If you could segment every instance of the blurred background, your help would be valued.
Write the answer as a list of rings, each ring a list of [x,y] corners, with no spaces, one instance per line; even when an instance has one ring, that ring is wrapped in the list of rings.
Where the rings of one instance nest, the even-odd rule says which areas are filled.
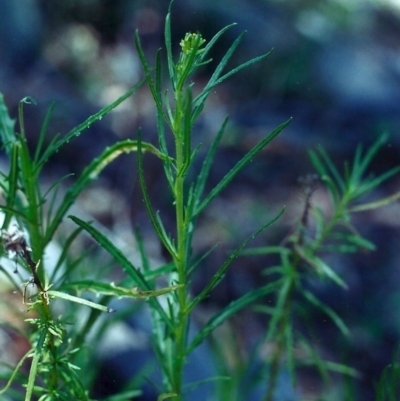
[[[269,57],[232,77],[211,94],[206,108],[196,127],[195,140],[208,146],[228,113],[231,120],[208,185],[214,186],[244,153],[279,124],[293,116],[293,123],[248,166],[210,207],[201,220],[194,250],[199,255],[219,241],[223,244],[208,260],[194,284],[194,289],[200,289],[227,252],[286,205],[285,215],[278,223],[255,241],[255,246],[280,244],[300,216],[304,200],[297,184],[298,177],[313,172],[306,151],[322,144],[338,166],[351,159],[357,144],[370,145],[384,130],[390,133],[389,140],[373,163],[373,172],[380,173],[400,163],[400,1],[392,0],[175,0],[172,13],[173,47],[178,55],[180,41],[186,32],[200,32],[206,40],[232,21],[238,23],[222,37],[212,53],[213,62],[203,68],[195,79],[196,85],[204,84],[225,51],[243,30],[248,33],[227,68],[274,49]],[[27,134],[32,144],[37,139],[43,119],[51,102],[57,102],[49,130],[49,138],[59,132],[63,134],[121,95],[143,76],[133,41],[134,30],[139,30],[143,47],[152,64],[156,50],[163,47],[164,20],[168,9],[168,0],[71,0],[67,1],[33,0],[2,0],[0,7],[0,87],[13,117],[17,116],[18,101],[31,95],[39,105],[25,105]],[[322,316],[312,316],[319,347],[328,358],[347,363],[362,372],[353,385],[358,400],[374,400],[374,389],[382,371],[394,358],[400,333],[399,207],[397,203],[381,210],[358,215],[356,225],[360,232],[377,245],[377,251],[346,258],[335,256],[330,262],[350,286],[347,292],[328,283],[317,288],[317,295],[334,309],[350,327],[353,335],[347,340]],[[134,157],[130,156],[115,162],[81,199],[80,207],[111,230],[130,240],[133,226],[139,225],[154,259],[163,260],[164,254],[148,222],[137,181]],[[140,126],[145,140],[156,144],[155,110],[149,92],[145,88],[75,140],[48,163],[48,181],[72,172],[78,173],[107,146],[120,139],[135,137]],[[204,307],[219,308],[259,283],[261,270],[272,263],[266,259],[241,258],[232,268],[227,278]],[[161,178],[162,166],[150,159],[146,161],[148,186],[153,195],[154,205],[173,224],[166,184]],[[265,328],[265,319],[243,313],[232,326],[245,345],[252,342]],[[298,393],[318,400],[320,382],[305,371]],[[397,176],[373,196],[377,198],[400,190],[400,180]]]

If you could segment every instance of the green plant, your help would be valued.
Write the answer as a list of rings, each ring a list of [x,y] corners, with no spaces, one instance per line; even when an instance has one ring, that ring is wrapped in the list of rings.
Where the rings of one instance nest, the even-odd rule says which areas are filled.
[[[131,311],[116,312],[107,306],[112,297],[146,300],[151,312],[154,352],[164,377],[159,399],[184,400],[191,387],[202,383],[184,383],[183,372],[188,356],[221,325],[244,308],[258,302],[257,310],[270,316],[264,342],[274,343],[274,350],[267,365],[247,381],[253,385],[262,377],[266,388],[265,401],[272,401],[283,358],[295,384],[296,368],[301,364],[314,364],[323,377],[329,379],[329,370],[354,376],[358,373],[349,366],[322,360],[307,337],[295,328],[294,312],[306,313],[310,305],[328,315],[343,334],[349,333],[346,325],[336,312],[317,298],[305,284],[309,278],[329,280],[345,288],[345,282],[324,260],[324,252],[355,252],[361,249],[373,249],[375,245],[360,236],[351,223],[351,214],[382,206],[399,198],[399,194],[371,203],[354,203],[400,170],[400,166],[377,177],[366,177],[365,173],[384,139],[380,138],[365,154],[358,147],[352,166],[346,164],[342,176],[323,149],[310,153],[313,164],[331,200],[332,213],[328,215],[312,204],[312,196],[317,186],[314,175],[303,181],[305,200],[304,211],[292,234],[279,246],[243,250],[250,241],[279,218],[283,210],[235,248],[196,297],[191,297],[191,283],[196,270],[213,249],[197,260],[192,254],[192,245],[197,221],[205,209],[252,159],[289,124],[289,120],[280,125],[255,146],[207,194],[206,184],[227,124],[225,120],[205,156],[200,171],[191,174],[201,146],[193,147],[193,126],[203,111],[206,100],[215,87],[244,68],[267,57],[268,53],[250,60],[228,72],[223,72],[243,38],[243,33],[232,44],[203,88],[198,88],[192,79],[197,69],[210,61],[207,57],[217,41],[233,24],[222,29],[207,44],[199,33],[187,33],[180,43],[181,49],[178,61],[174,61],[171,39],[171,4],[165,26],[165,37],[168,90],[163,90],[164,81],[161,52],[157,52],[154,70],[148,65],[137,31],[135,37],[136,46],[146,77],[124,95],[61,137],[56,134],[45,147],[53,105],[46,116],[34,152],[28,148],[24,124],[23,106],[35,101],[27,96],[19,105],[19,133],[15,133],[15,121],[10,118],[2,96],[0,96],[0,135],[9,163],[9,173],[0,175],[3,200],[1,207],[5,217],[2,226],[3,255],[17,256],[16,275],[1,261],[0,270],[13,286],[19,290],[19,278],[24,282],[21,298],[33,315],[26,319],[23,334],[29,340],[30,348],[15,367],[7,366],[0,378],[7,382],[0,394],[4,399],[45,400],[89,400],[95,372],[88,363],[90,350],[85,344],[86,337],[100,321],[98,337],[114,322]],[[152,267],[140,231],[135,231],[142,266],[136,266],[100,229],[76,216],[68,216],[78,227],[66,235],[60,228],[71,207],[85,188],[120,154],[137,152],[137,169],[145,207],[151,222],[170,259],[162,266]],[[48,159],[56,156],[59,150],[138,90],[145,83],[148,87],[156,107],[158,146],[145,142],[139,130],[137,138],[118,142],[106,149],[89,164],[62,196],[61,189],[67,177],[61,178],[44,192],[41,183]],[[241,254],[278,254],[279,263],[264,270],[272,280],[250,291],[212,316],[192,339],[188,335],[190,319],[195,309],[221,282],[232,263]],[[146,185],[143,159],[146,152],[156,156],[165,173],[165,183],[171,195],[171,209],[175,216],[175,228],[169,233],[160,213],[154,210]],[[108,266],[94,270],[85,267],[91,257],[85,253],[76,257],[71,250],[73,244],[84,232],[89,234],[127,274],[118,284],[107,282]],[[209,378],[217,381],[222,399],[244,399],[237,383],[249,370],[245,362],[240,361],[236,370],[221,367],[230,377]],[[45,256],[46,246],[61,237],[63,247],[57,261],[51,263]],[[399,369],[395,364],[384,372],[378,391],[379,401],[386,395],[384,386]],[[138,393],[132,384],[121,393],[108,399],[116,401],[135,397]],[[276,298],[276,304],[268,308],[259,302],[266,295]],[[75,316],[83,307],[91,308],[78,326]],[[299,346],[306,351],[307,358],[296,360],[294,350]],[[67,305],[63,316],[57,311],[57,301]],[[92,292],[99,296],[96,303],[82,292]],[[21,269],[29,273],[31,279],[23,280]],[[160,277],[168,286],[160,288],[158,284]],[[23,366],[28,361],[28,374],[23,373]],[[36,290],[35,295],[28,294],[32,285]],[[79,368],[89,373],[80,377]],[[92,345],[95,353],[99,338]],[[108,319],[98,319],[105,312]]]
[[[180,44],[182,48],[178,62],[173,61],[169,12],[166,19],[165,39],[171,94],[162,91],[161,52],[157,53],[154,78],[144,55],[138,33],[134,37],[145,74],[145,79],[156,106],[159,148],[143,141],[139,130],[137,140],[122,141],[108,148],[88,166],[71,186],[58,204],[57,193],[63,178],[56,182],[47,193],[42,194],[40,183],[41,172],[48,159],[57,153],[59,149],[139,89],[143,80],[119,99],[90,118],[63,137],[55,136],[45,149],[45,137],[52,107],[46,116],[34,154],[30,154],[26,139],[23,115],[23,104],[35,102],[30,97],[21,101],[19,111],[20,133],[14,133],[14,122],[10,118],[1,97],[1,136],[4,149],[10,161],[9,175],[3,175],[1,183],[6,202],[1,206],[5,216],[2,228],[4,251],[18,256],[21,266],[33,276],[24,286],[33,285],[38,293],[29,299],[29,310],[35,312],[35,317],[26,320],[31,326],[29,341],[32,346],[12,373],[6,375],[8,383],[1,393],[5,394],[14,380],[26,387],[25,400],[31,400],[35,396],[41,400],[66,399],[90,400],[88,389],[76,372],[78,368],[73,361],[78,360],[86,333],[93,325],[100,312],[112,312],[104,303],[111,297],[146,298],[151,309],[154,335],[154,349],[163,373],[164,389],[159,399],[171,397],[182,401],[184,392],[183,369],[187,356],[219,325],[240,309],[276,288],[270,285],[255,290],[230,305],[211,319],[192,340],[188,340],[188,326],[191,312],[221,281],[228,267],[248,242],[277,219],[282,212],[247,239],[230,255],[199,295],[194,298],[190,298],[190,283],[192,275],[199,262],[192,259],[191,251],[193,235],[198,216],[229,183],[242,168],[288,125],[289,121],[283,123],[245,155],[211,192],[204,196],[205,186],[213,160],[227,123],[225,120],[205,158],[200,173],[192,182],[188,180],[188,172],[198,154],[199,147],[192,148],[192,129],[211,91],[219,84],[245,67],[266,57],[269,53],[251,60],[226,73],[222,72],[244,36],[238,37],[221,60],[206,86],[194,98],[192,92],[194,84],[189,79],[199,67],[209,62],[206,58],[213,45],[233,24],[219,31],[206,46],[200,34],[188,33]],[[63,250],[50,277],[47,273],[45,248],[53,239],[64,217],[81,192],[110,163],[120,154],[137,151],[139,181],[150,220],[160,240],[170,255],[171,262],[152,271],[139,233],[137,237],[142,260],[142,270],[135,266],[108,238],[92,225],[74,216],[69,216],[79,227],[66,239]],[[56,273],[61,270],[70,246],[82,230],[88,232],[123,268],[128,277],[117,285],[105,283],[94,278],[87,280],[74,280],[72,272],[76,265],[72,263],[61,281],[56,279]],[[160,214],[153,210],[144,180],[143,157],[145,151],[157,156],[163,164],[167,184],[172,196],[176,221],[175,234],[166,233]],[[67,319],[56,315],[52,306],[55,299],[73,302],[93,308],[79,334],[67,328]],[[91,291],[103,296],[101,303],[95,303],[79,296],[82,291]],[[31,362],[28,378],[17,376],[22,363],[30,358]],[[161,276],[166,277],[169,284],[168,288],[156,289],[156,279]],[[9,227],[14,217],[28,234],[30,245],[21,230]],[[166,129],[170,131],[175,145],[173,151],[167,148]],[[166,309],[156,297],[169,292]],[[2,269],[11,282],[15,281],[3,266]],[[128,394],[122,394],[119,399],[127,398]]]
[[[264,274],[274,278],[273,282],[279,285],[276,294],[276,305],[269,307],[260,304],[257,310],[270,316],[265,342],[275,342],[275,347],[270,358],[267,377],[268,383],[265,401],[271,401],[276,387],[278,373],[282,368],[284,355],[286,359],[284,366],[289,370],[294,385],[296,376],[295,372],[296,366],[314,365],[324,380],[330,382],[329,372],[337,372],[355,377],[359,374],[351,367],[334,362],[323,360],[313,348],[313,338],[307,338],[304,333],[296,330],[296,316],[301,316],[307,321],[307,311],[311,308],[319,309],[331,319],[342,334],[346,336],[350,334],[346,324],[336,312],[314,295],[307,284],[311,280],[331,281],[345,289],[347,284],[323,258],[329,253],[353,253],[363,249],[371,251],[375,250],[374,244],[361,236],[351,222],[352,214],[382,207],[400,198],[400,192],[380,200],[371,202],[359,203],[361,198],[376,188],[392,176],[400,172],[400,167],[394,168],[378,176],[366,175],[371,162],[381,146],[386,142],[387,135],[382,135],[364,154],[362,146],[358,146],[352,165],[345,163],[342,175],[322,147],[309,152],[312,163],[318,174],[309,175],[301,180],[305,201],[302,215],[293,232],[281,246],[254,248],[243,251],[243,255],[260,255],[275,254],[279,256],[280,261],[278,265],[266,268]],[[329,194],[330,206],[328,211],[313,205],[312,196],[316,190],[325,190]],[[302,349],[306,355],[299,360],[295,358],[294,349]]]

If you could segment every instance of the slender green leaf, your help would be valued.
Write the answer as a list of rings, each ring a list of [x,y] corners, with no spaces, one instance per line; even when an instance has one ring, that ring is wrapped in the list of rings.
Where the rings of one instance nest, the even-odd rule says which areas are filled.
[[[386,206],[396,201],[400,198],[400,191],[394,194],[384,198],[380,199],[379,200],[354,206],[349,209],[350,213],[357,212],[361,212],[369,210],[373,210],[382,207]]]
[[[296,245],[295,248],[300,257],[305,261],[311,266],[315,268],[317,272],[327,277],[333,281],[340,286],[347,289],[348,287],[346,283],[339,277],[335,271],[331,268],[320,258],[305,248]]]
[[[171,32],[171,9],[173,1],[173,0],[170,3],[168,11],[165,22],[165,28],[164,32],[165,42],[167,54],[167,62],[170,80],[173,86],[174,93],[176,91],[175,72],[175,65],[173,59],[172,51]]]
[[[183,144],[184,150],[183,152],[184,162],[181,168],[177,175],[183,177],[186,173],[186,172],[190,165],[191,161],[191,128],[192,130],[191,122],[191,118],[190,118],[192,106],[192,100],[191,89],[187,88],[185,95],[184,102],[183,133]]]
[[[340,189],[342,194],[344,194],[346,190],[345,184],[337,169],[324,149],[323,149],[321,145],[318,149],[319,153],[326,165],[330,174],[333,178],[336,184]]]
[[[201,301],[208,296],[211,291],[218,285],[223,278],[227,269],[233,261],[239,254],[244,247],[253,239],[265,229],[279,219],[283,213],[285,209],[282,209],[277,216],[264,225],[244,241],[240,246],[236,248],[222,266],[218,270],[210,281],[206,286],[200,293],[199,295],[195,297],[189,305],[185,312],[188,313]]]
[[[33,164],[36,166],[40,156],[45,138],[50,120],[54,109],[55,103],[53,102],[50,106],[49,110],[47,112],[40,132],[38,142],[36,146],[35,154],[33,160]],[[36,174],[38,174],[38,171],[35,171]]]
[[[42,352],[47,334],[48,334],[47,329],[43,329],[39,331],[39,335],[32,361],[30,368],[29,376],[27,386],[26,388],[25,401],[30,401],[32,397],[33,393],[38,369],[39,361],[42,355]]]
[[[157,401],[162,401],[169,398],[175,397],[178,395],[175,393],[164,393],[158,396]]]
[[[222,72],[225,67],[242,40],[246,32],[242,32],[236,40],[232,44],[221,60],[211,77],[209,81],[203,90],[194,100],[194,105],[199,106],[203,104],[210,91],[216,86]],[[194,115],[197,117],[199,113],[196,113],[196,108],[195,106]]]
[[[42,199],[49,203],[48,204],[46,222],[50,222],[53,220],[53,216],[54,210],[57,205],[58,197],[58,193],[60,186],[61,182],[65,180],[69,177],[73,176],[73,174],[69,174],[55,181],[46,192],[43,196]],[[51,197],[50,200],[48,198],[50,194],[51,190],[53,192]]]
[[[400,369],[398,364],[391,364],[386,366],[381,375],[377,389],[377,401],[398,401],[400,392],[399,380],[400,374]]]
[[[329,375],[328,370],[325,363],[320,356],[313,346],[311,346],[307,340],[302,336],[300,335],[301,339],[300,341],[303,346],[310,355],[310,360],[309,365],[314,365],[317,369],[320,375],[326,384],[327,383],[331,383],[331,379]],[[305,364],[305,362],[303,359],[302,363]]]
[[[364,238],[359,235],[355,234],[331,233],[330,237],[332,238],[339,239],[348,243],[356,245],[357,247],[367,249],[373,251],[376,249],[376,246],[370,241]]]
[[[176,285],[154,290],[143,291],[137,288],[127,288],[115,285],[114,283],[104,283],[98,282],[91,280],[83,280],[81,281],[73,282],[62,285],[61,289],[75,289],[79,291],[88,291],[93,292],[100,295],[104,295],[123,298],[146,299],[156,297],[175,291],[183,285]]]
[[[4,394],[5,392],[9,390],[10,387],[16,378],[18,372],[26,361],[26,359],[32,357],[33,355],[34,350],[30,349],[20,360],[14,369],[13,372],[10,377],[4,388],[0,390],[0,395]]]
[[[228,30],[233,27],[237,25],[236,23],[232,23],[232,24],[226,26],[219,31],[214,36],[208,43],[205,47],[203,53],[201,53],[201,60],[205,59],[212,48],[219,38]],[[223,67],[221,70],[222,71]]]
[[[193,103],[197,106],[203,104],[205,99],[211,91],[211,90],[231,76],[237,73],[243,69],[255,63],[260,61],[269,56],[272,52],[272,50],[267,53],[260,56],[254,58],[234,68],[229,72],[222,76],[218,79],[213,80],[213,76],[209,82],[198,97],[196,97]],[[197,112],[195,107],[192,119],[194,121],[197,117],[199,113]],[[226,59],[222,61],[227,61]]]
[[[142,395],[142,391],[140,390],[128,390],[130,391],[125,391],[109,397],[103,398],[102,397],[102,401],[124,401],[134,399],[141,396]]]
[[[150,218],[152,224],[154,228],[160,239],[171,255],[176,255],[176,251],[167,233],[166,233],[161,221],[154,212],[151,204],[145,181],[144,176],[143,164],[142,155],[142,147],[141,134],[139,129],[137,142],[138,144],[138,155],[137,159],[138,165],[139,180],[143,195],[143,199]]]
[[[174,131],[172,123],[168,117],[165,113],[163,109],[162,103],[162,99],[159,97],[156,86],[151,75],[151,70],[148,64],[141,45],[138,30],[135,30],[135,40],[136,48],[144,70],[145,72],[145,78],[146,80],[154,100],[158,111],[163,117],[165,121],[169,126],[174,133]]]
[[[187,276],[188,278],[196,269],[196,268],[200,266],[201,262],[209,256],[216,248],[220,246],[220,245],[221,244],[217,243],[203,255],[188,269]]]
[[[271,341],[274,337],[278,329],[278,325],[280,321],[281,321],[285,314],[285,305],[293,287],[293,283],[291,279],[286,279],[278,281],[282,283],[281,284],[278,295],[275,309],[268,324],[268,330],[266,336],[266,342]]]
[[[286,357],[287,363],[286,363],[291,380],[292,386],[295,387],[296,385],[295,359],[294,351],[295,347],[293,336],[293,330],[292,326],[289,321],[288,324],[285,325],[284,330],[285,345]]]
[[[226,126],[228,122],[228,117],[226,117],[211,146],[203,162],[201,170],[196,180],[195,187],[193,193],[193,197],[192,208],[196,207],[200,204],[200,200],[203,194],[204,190],[215,156],[215,155],[225,131]]]
[[[242,256],[246,255],[247,256],[257,255],[278,254],[283,254],[281,253],[289,254],[291,250],[287,248],[282,246],[264,246],[266,247],[261,247],[251,248],[244,250],[241,254]]]
[[[224,177],[217,186],[213,188],[209,194],[197,208],[194,212],[194,216],[198,214],[220,193],[229,183],[243,167],[251,161],[259,152],[281,132],[291,121],[290,119],[280,125],[258,144],[254,147],[232,168]]]
[[[342,333],[342,334],[346,336],[350,335],[350,332],[343,320],[339,317],[339,315],[328,306],[324,303],[322,302],[309,291],[303,288],[301,292],[304,297],[312,304],[316,307],[321,310],[329,316],[338,328]]]
[[[14,142],[11,146],[12,150],[10,160],[10,170],[7,178],[8,184],[8,188],[5,192],[6,200],[6,209],[11,210],[15,207],[15,203],[17,198],[18,179],[19,169],[18,163],[20,146],[18,142]],[[6,212],[2,227],[4,229],[8,227],[12,218],[13,214],[11,213],[7,213],[5,208],[1,207],[2,210]]]
[[[4,97],[2,93],[0,93],[0,138],[2,142],[6,152],[9,157],[11,157],[13,144],[16,140],[16,137],[14,131],[15,124],[16,120],[15,119],[11,119],[7,108],[4,101]]]
[[[271,51],[263,55],[254,58],[236,67],[221,77],[220,75],[231,57],[242,40],[246,32],[243,32],[234,42],[228,50],[224,56],[215,70],[209,81],[201,93],[194,99],[193,103],[194,107],[192,115],[192,124],[193,124],[201,112],[204,106],[205,101],[212,89],[225,80],[229,77],[246,67],[261,60],[270,55]],[[209,49],[206,47],[207,51]]]
[[[23,212],[22,212],[14,208],[10,208],[6,206],[2,205],[0,205],[0,210],[1,210],[15,217],[20,217],[21,219],[22,220],[27,222],[31,224],[33,224],[33,221],[28,218],[30,217]]]
[[[111,313],[115,311],[114,310],[106,306],[95,303],[79,297],[73,296],[69,294],[63,292],[51,290],[50,289],[47,293],[49,297],[62,299],[65,300],[86,306],[99,310],[103,312]]]
[[[124,270],[134,281],[138,285],[140,289],[147,290],[152,290],[149,286],[142,273],[135,267],[133,265],[119,249],[103,234],[90,224],[82,220],[75,216],[67,216],[86,231],[121,265]]]
[[[220,312],[213,316],[194,338],[186,350],[186,355],[188,355],[214,330],[232,316],[245,307],[254,302],[258,299],[268,294],[277,290],[281,284],[281,281],[277,281],[247,293],[238,299],[232,302]]]
[[[354,170],[359,178],[360,181],[362,176],[363,175],[378,151],[386,141],[388,137],[388,133],[383,133],[377,140],[367,151],[363,159],[360,160],[360,162]]]
[[[117,100],[110,104],[105,107],[98,112],[91,116],[82,123],[76,127],[72,129],[69,133],[62,138],[53,143],[52,142],[52,146],[48,146],[46,150],[41,157],[37,164],[38,167],[45,163],[49,157],[55,153],[65,144],[75,137],[79,136],[84,130],[88,129],[91,125],[100,120],[107,114],[128,98],[138,91],[145,81],[144,79],[143,79],[131,89],[127,91],[124,95],[120,96]]]
[[[351,199],[355,199],[358,198],[367,193],[372,191],[374,189],[380,185],[385,181],[390,178],[394,175],[400,172],[400,166],[399,166],[392,169],[373,179],[371,179],[365,182],[360,184],[359,186],[355,188],[355,192],[353,198]]]
[[[98,176],[104,168],[122,154],[138,151],[138,142],[135,140],[124,140],[117,143],[110,147],[106,148],[100,156],[92,161],[85,169],[75,183],[71,186],[69,188],[51,223],[47,229],[45,239],[45,243],[48,243],[51,239],[66,213],[70,207],[75,201],[78,196],[88,184],[98,177]],[[142,143],[141,146],[142,151],[148,151],[156,155],[161,158],[164,157],[153,145],[146,143]]]
[[[83,229],[82,227],[78,227],[69,235],[66,241],[63,241],[63,244],[62,251],[53,269],[52,274],[50,278],[50,282],[54,282],[64,263],[70,250],[70,248],[73,242],[82,231]],[[66,274],[70,274],[71,270],[67,270]]]
[[[164,276],[169,273],[173,272],[176,268],[174,262],[172,262],[167,264],[160,266],[162,267],[152,269],[144,272],[144,277],[148,280],[158,278]]]
[[[124,270],[140,288],[142,290],[150,291],[152,289],[143,275],[126,257],[110,240],[91,225],[74,216],[69,216],[76,224],[80,226],[86,231],[121,265]],[[156,299],[152,298],[148,300],[152,308],[156,309],[159,314],[163,319],[165,323],[169,325],[172,330],[174,328],[168,317]]]

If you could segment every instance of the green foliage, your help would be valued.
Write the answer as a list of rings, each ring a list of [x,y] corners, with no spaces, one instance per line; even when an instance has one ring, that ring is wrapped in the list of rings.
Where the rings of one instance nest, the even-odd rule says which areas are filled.
[[[113,297],[146,301],[151,313],[154,352],[163,375],[163,384],[158,399],[184,400],[187,390],[202,383],[183,383],[183,370],[189,355],[206,339],[218,343],[212,334],[240,311],[257,302],[257,310],[269,316],[264,342],[273,343],[274,348],[268,365],[253,375],[243,360],[236,372],[225,366],[216,346],[216,362],[221,368],[223,375],[206,380],[214,380],[222,399],[245,399],[236,382],[246,376],[254,386],[260,379],[267,383],[265,401],[272,400],[284,356],[294,385],[298,365],[313,365],[325,380],[329,380],[331,371],[354,377],[358,374],[352,367],[322,359],[308,337],[297,329],[293,315],[314,308],[329,316],[343,336],[350,334],[346,324],[332,308],[320,300],[305,284],[309,278],[331,282],[346,289],[346,282],[325,260],[326,252],[348,253],[363,249],[374,250],[374,245],[359,234],[351,223],[351,214],[383,206],[399,198],[399,193],[375,202],[359,203],[360,199],[400,171],[400,166],[377,177],[366,175],[371,162],[384,140],[384,135],[366,152],[358,148],[352,165],[346,164],[342,175],[322,148],[310,152],[310,157],[325,189],[329,193],[332,213],[326,214],[311,202],[317,184],[316,177],[310,176],[303,181],[305,204],[303,214],[289,238],[280,246],[244,249],[252,240],[281,216],[284,209],[270,219],[232,251],[197,296],[191,297],[191,285],[195,271],[214,248],[199,260],[193,259],[192,244],[198,217],[231,182],[291,121],[282,123],[244,155],[208,193],[206,184],[228,122],[224,120],[196,174],[188,174],[199,155],[199,147],[192,147],[192,130],[212,90],[229,77],[270,54],[266,53],[225,72],[227,64],[245,35],[240,34],[222,57],[207,83],[193,95],[194,79],[197,69],[210,61],[207,57],[214,45],[233,24],[222,29],[207,43],[199,33],[187,33],[180,43],[181,51],[178,60],[174,61],[171,37],[171,5],[164,25],[168,83],[164,82],[161,52],[157,52],[154,70],[147,61],[137,31],[134,42],[146,77],[121,97],[92,116],[63,136],[55,135],[46,147],[49,123],[54,106],[47,112],[33,155],[29,149],[24,124],[23,108],[25,104],[36,104],[31,97],[24,98],[19,105],[19,133],[15,129],[15,121],[10,117],[2,95],[0,95],[0,139],[9,163],[9,173],[0,175],[0,183],[4,198],[1,208],[4,215],[2,229],[3,255],[20,257],[18,267],[33,277],[23,284],[21,299],[34,316],[25,319],[25,333],[31,348],[2,378],[7,382],[0,395],[23,400],[91,400],[90,392],[96,370],[87,366],[85,339],[96,323],[100,328],[93,344],[93,352],[107,326],[125,317],[106,305]],[[80,194],[120,155],[137,153],[137,171],[145,207],[154,230],[169,255],[169,262],[155,268],[151,266],[140,231],[135,232],[140,258],[140,266],[135,264],[95,225],[76,216],[67,216],[78,227],[63,239],[63,249],[53,267],[45,257],[45,249],[62,232],[63,221]],[[141,130],[136,138],[118,142],[107,148],[87,166],[62,196],[58,193],[66,177],[61,177],[43,194],[41,182],[48,160],[77,136],[137,91],[145,83],[148,87],[155,105],[158,136],[158,146],[143,141]],[[214,314],[191,339],[188,335],[190,318],[197,306],[215,290],[236,258],[242,255],[276,254],[280,263],[264,270],[271,281],[248,292]],[[162,216],[154,209],[146,184],[143,159],[146,152],[163,165],[167,187],[172,197],[171,213],[176,217],[173,233],[168,232]],[[72,245],[83,232],[91,236],[110,258],[124,270],[125,277],[118,282],[107,282],[107,266],[82,279],[86,253],[73,260]],[[395,399],[385,385],[398,370],[396,364],[384,371],[378,391],[378,400]],[[122,393],[108,397],[109,401],[125,400],[140,394],[136,389],[126,388]],[[0,269],[15,288],[19,288],[18,280],[3,265]],[[74,317],[81,308],[90,309],[78,325]],[[260,302],[267,295],[275,298],[275,304],[267,307]],[[297,360],[294,350],[299,346],[308,357]],[[21,366],[29,360],[29,376],[21,375]],[[64,303],[65,316],[58,315],[56,302]],[[26,295],[31,285],[37,291],[31,296]],[[173,150],[167,146],[169,135],[173,140]],[[23,390],[15,392],[13,384],[19,384]],[[96,293],[96,300],[82,294]],[[158,287],[160,277],[166,286]],[[105,312],[108,319],[98,319]],[[76,373],[81,369],[89,374]],[[310,228],[311,217],[315,229]]]
[[[379,176],[365,175],[373,158],[386,139],[386,135],[382,135],[363,156],[361,145],[358,147],[351,167],[345,162],[343,177],[322,147],[318,147],[318,151],[310,151],[311,160],[319,176],[311,175],[301,180],[305,199],[303,213],[293,232],[282,246],[256,248],[245,250],[243,254],[251,255],[276,254],[280,259],[280,265],[265,269],[265,274],[276,277],[275,283],[279,283],[276,293],[276,306],[272,308],[258,308],[262,312],[271,315],[265,341],[276,341],[276,347],[271,357],[266,401],[272,401],[283,356],[286,355],[286,365],[295,384],[295,366],[314,365],[326,382],[330,380],[329,371],[357,377],[359,373],[349,366],[323,360],[314,349],[311,339],[307,339],[303,333],[297,331],[295,325],[295,314],[313,308],[321,311],[328,316],[344,336],[350,335],[350,331],[339,315],[330,307],[315,296],[307,287],[307,280],[311,278],[332,282],[347,290],[346,282],[323,260],[327,252],[346,253],[361,250],[374,250],[374,245],[360,235],[351,223],[351,217],[353,213],[375,208],[385,205],[398,198],[399,193],[375,202],[354,204],[363,196],[400,171],[399,167],[393,168]],[[331,203],[329,212],[325,213],[320,207],[312,205],[312,195],[317,190],[325,189],[329,195]],[[304,349],[309,357],[295,361],[293,350],[299,347]]]

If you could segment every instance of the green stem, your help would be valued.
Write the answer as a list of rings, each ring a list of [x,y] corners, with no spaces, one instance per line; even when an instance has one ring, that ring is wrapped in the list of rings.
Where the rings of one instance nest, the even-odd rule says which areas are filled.
[[[28,248],[24,249],[22,255],[31,270],[33,277],[32,281],[36,286],[40,294],[41,302],[39,308],[39,313],[45,322],[51,322],[53,318],[46,291],[44,269],[42,265],[45,245],[41,231],[41,218],[40,189],[38,181],[38,176],[33,173],[33,167],[26,141],[22,112],[22,104],[20,107],[20,119],[21,137],[20,141],[21,151],[19,152],[21,168],[21,187],[23,188],[27,202],[27,222],[31,239],[31,243],[33,252],[33,259]],[[47,384],[50,393],[58,388],[57,354],[54,335],[48,331],[48,340],[47,345],[52,358],[51,370],[49,373],[49,380]]]
[[[287,325],[289,324],[291,307],[292,296],[295,286],[295,279],[293,275],[290,275],[289,280],[290,280],[289,289],[284,299],[283,312],[278,323],[278,331],[276,337],[276,342],[277,344],[271,360],[270,372],[267,385],[267,391],[264,401],[272,401],[276,387],[280,366],[281,360],[284,353],[285,335]],[[294,270],[296,270],[298,261],[292,265]]]
[[[182,399],[181,391],[182,393],[183,370],[185,359],[186,338],[187,328],[187,318],[186,309],[187,295],[185,286],[186,282],[186,255],[187,243],[185,213],[184,184],[185,180],[185,176],[181,173],[185,164],[183,136],[183,117],[182,91],[178,89],[176,93],[176,106],[174,122],[176,151],[176,169],[177,173],[175,183],[175,199],[176,221],[177,243],[177,250],[175,260],[176,268],[178,275],[178,284],[183,284],[178,291],[178,309],[175,350],[176,350],[173,375],[174,381],[172,391],[178,395],[174,399],[178,401]]]

